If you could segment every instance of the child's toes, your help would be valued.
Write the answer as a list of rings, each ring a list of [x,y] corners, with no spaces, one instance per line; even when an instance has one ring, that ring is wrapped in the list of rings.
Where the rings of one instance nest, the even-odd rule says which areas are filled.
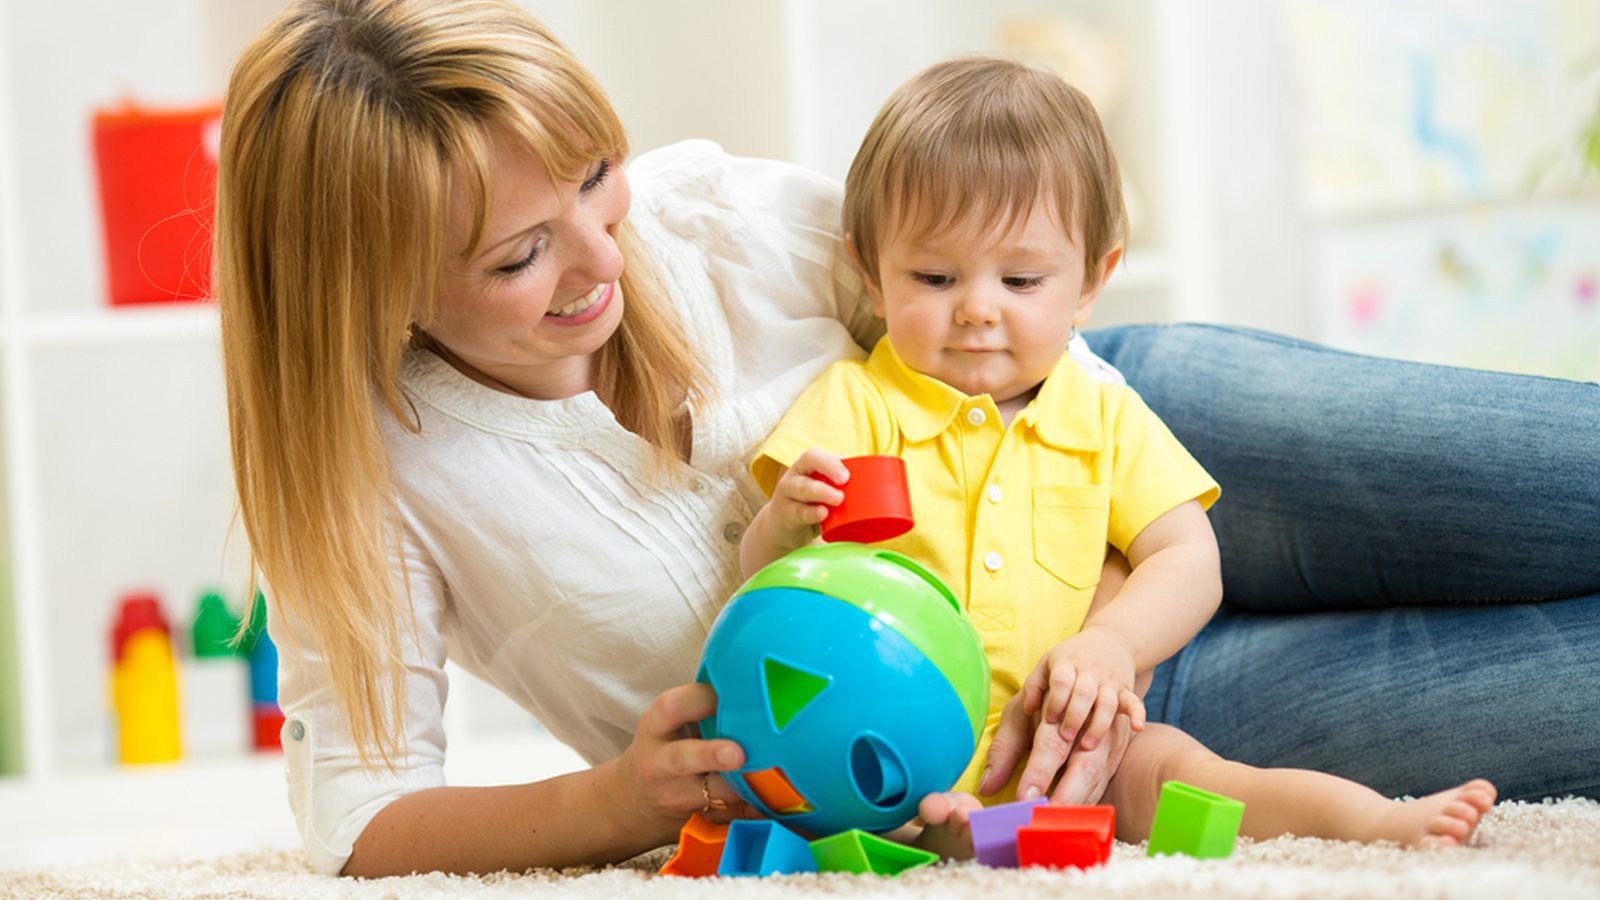
[[[1460,799],[1471,804],[1482,813],[1493,807],[1497,797],[1497,791],[1494,785],[1486,780],[1476,779],[1463,786]]]
[[[1464,842],[1471,832],[1476,822],[1476,815],[1470,806],[1457,802],[1447,806],[1442,815],[1437,816],[1429,823],[1428,830],[1430,835],[1450,838],[1458,842]]]

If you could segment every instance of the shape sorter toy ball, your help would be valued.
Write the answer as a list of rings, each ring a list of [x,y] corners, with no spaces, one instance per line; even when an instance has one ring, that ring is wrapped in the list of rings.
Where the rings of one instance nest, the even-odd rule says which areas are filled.
[[[755,574],[730,600],[708,634],[698,679],[716,688],[718,711],[700,723],[703,737],[734,739],[746,752],[746,767],[724,776],[742,797],[766,815],[799,832],[821,837],[849,830],[885,831],[910,821],[922,796],[951,788],[971,761],[988,707],[989,670],[980,639],[951,590],[933,574],[904,555],[850,542],[798,549]]]

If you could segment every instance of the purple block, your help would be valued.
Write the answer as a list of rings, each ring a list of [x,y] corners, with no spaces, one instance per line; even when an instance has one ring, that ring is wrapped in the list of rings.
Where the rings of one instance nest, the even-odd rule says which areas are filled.
[[[1034,808],[1046,804],[1044,797],[1026,801],[1017,801],[974,811],[970,816],[970,830],[977,859],[989,867],[1018,867],[1017,844],[1017,830],[1031,823]]]

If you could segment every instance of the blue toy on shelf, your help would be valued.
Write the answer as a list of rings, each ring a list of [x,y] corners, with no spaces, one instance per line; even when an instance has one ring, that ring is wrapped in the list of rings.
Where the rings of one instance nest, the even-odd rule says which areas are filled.
[[[703,653],[699,679],[718,691],[718,711],[700,724],[703,736],[733,739],[746,750],[746,766],[726,779],[750,804],[791,829],[820,837],[856,828],[881,832],[909,822],[922,795],[951,788],[971,761],[986,715],[990,674],[980,639],[947,585],[907,556],[847,542],[799,549],[758,572],[735,595],[713,625]]]

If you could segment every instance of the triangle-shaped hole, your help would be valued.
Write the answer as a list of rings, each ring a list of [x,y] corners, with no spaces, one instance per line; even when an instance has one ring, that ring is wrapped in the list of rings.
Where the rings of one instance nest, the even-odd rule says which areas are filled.
[[[830,681],[827,677],[816,674],[769,657],[764,660],[764,673],[768,702],[774,725],[779,732],[783,731],[801,711],[811,704],[828,686]]]

